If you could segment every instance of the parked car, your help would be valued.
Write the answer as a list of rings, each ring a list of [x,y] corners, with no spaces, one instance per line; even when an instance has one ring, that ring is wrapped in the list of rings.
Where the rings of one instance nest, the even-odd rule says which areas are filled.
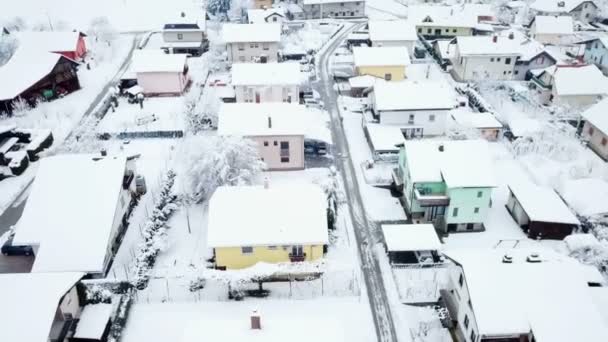
[[[13,233],[9,238],[4,244],[0,250],[3,255],[7,256],[11,255],[12,256],[22,255],[29,256],[34,254],[34,252],[31,246],[16,246],[12,244],[14,235]]]

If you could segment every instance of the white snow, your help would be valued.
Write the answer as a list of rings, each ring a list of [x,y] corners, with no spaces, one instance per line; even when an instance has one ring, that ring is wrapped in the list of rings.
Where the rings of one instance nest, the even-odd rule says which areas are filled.
[[[559,1],[551,0],[537,0],[530,4],[530,9],[535,10],[540,12],[557,13],[566,13],[571,11],[584,2],[586,0],[563,0]],[[562,6],[558,5],[561,1],[564,5]]]
[[[518,44],[515,40],[508,39],[507,37],[487,36],[460,36],[456,38],[458,51],[461,56],[497,55],[498,56],[517,56],[521,54]],[[496,42],[492,41],[496,38]]]
[[[536,16],[533,21],[533,24],[535,28],[535,34],[551,34],[570,35],[574,34],[574,25],[573,20],[571,16]]]
[[[326,244],[328,240],[328,230],[326,214],[327,202],[326,197],[318,186],[301,184],[285,185],[276,185],[270,184],[268,188],[261,186],[248,186],[222,187],[218,188],[212,197],[209,204],[208,243],[209,247],[236,247],[240,246],[308,244]]]
[[[407,47],[353,47],[354,64],[358,67],[377,66],[407,66],[411,63]]]
[[[542,130],[542,124],[537,120],[530,118],[518,118],[509,120],[509,127],[515,137],[519,137],[528,136],[532,135]]]
[[[109,321],[113,308],[113,304],[98,303],[100,304],[90,304],[83,307],[73,338],[84,339],[100,340],[102,337],[107,324]]]
[[[29,31],[27,32],[17,32],[17,37],[19,40],[21,47],[27,47],[31,51],[64,52],[76,51],[79,38],[81,33],[77,31],[45,31],[35,32]]]
[[[592,234],[578,233],[569,235],[564,238],[564,242],[571,253],[578,250],[592,248],[600,246],[600,241]]]
[[[259,42],[279,42],[281,38],[281,24],[259,23],[261,24],[223,24],[222,29],[222,39],[227,43],[236,43]]]
[[[42,159],[28,199],[21,218],[17,225],[14,243],[21,245],[40,245],[32,270],[37,272],[52,271],[69,271],[102,272],[108,251],[108,245],[114,221],[126,165],[126,157],[108,157],[96,160],[95,155],[61,155]]]
[[[389,110],[445,110],[455,108],[456,104],[455,92],[451,89],[447,83],[438,81],[418,81],[405,80],[396,82],[377,82],[374,86],[373,95],[374,101],[374,105],[377,111]]]
[[[608,133],[608,98],[595,104],[586,110],[581,114],[583,119],[587,121],[602,132],[606,134]]]
[[[286,12],[281,8],[261,9],[257,9],[247,9],[247,18],[250,24],[255,24],[266,23],[266,19],[271,15],[278,15],[284,17]]]
[[[300,70],[300,64],[295,62],[287,62],[283,63],[234,63],[232,66],[232,85],[297,85],[301,84],[303,80],[303,76]]]
[[[513,183],[509,185],[509,188],[516,198],[531,221],[570,224],[577,225],[581,223],[578,220],[555,191],[552,188],[544,186],[538,186],[530,182],[525,183]]]
[[[596,66],[592,64],[590,65],[565,65],[553,66],[546,69],[546,72],[553,74],[555,91],[558,96],[583,95],[604,95],[608,94],[608,80]]]
[[[394,153],[398,153],[400,148],[395,145],[404,143],[405,139],[399,126],[375,124],[368,123],[366,127],[371,144],[374,152],[380,152],[384,153],[389,152]]]
[[[373,86],[378,82],[385,82],[385,80],[374,76],[368,75],[365,75],[361,76],[357,76],[349,78],[348,81],[351,88],[369,88]]]
[[[183,72],[185,67],[187,64],[187,54],[167,54],[160,50],[138,50],[134,52],[132,64],[129,69],[136,73],[177,72]]]
[[[22,273],[18,274],[0,274],[0,300],[5,309],[0,312],[0,320],[2,324],[0,331],[0,340],[5,341],[44,342],[48,341],[51,326],[56,314],[60,299],[76,284],[83,275],[82,273]]]
[[[603,342],[608,339],[608,330],[592,300],[586,277],[588,270],[574,259],[560,255],[545,249],[541,250],[522,248],[514,249],[487,249],[451,250],[444,253],[463,267],[465,282],[469,292],[479,335],[506,335],[532,332],[537,340],[557,342],[579,340]],[[526,257],[533,253],[538,253],[542,261],[538,263],[525,262]],[[506,252],[513,257],[513,263],[503,263],[502,259]]]
[[[335,3],[342,3],[355,2],[359,2],[362,0],[303,0],[303,4],[308,5],[328,4]]]
[[[442,245],[432,224],[382,224],[382,230],[387,248],[387,251],[419,251],[440,250]]]
[[[495,118],[493,114],[489,112],[477,113],[466,111],[460,110],[456,110],[451,113],[452,118],[459,124],[470,127],[482,129],[483,128],[503,128],[502,124]]]
[[[398,42],[405,41],[417,41],[418,39],[415,26],[406,20],[369,20],[369,36],[372,42],[376,41],[379,42],[394,41]]]
[[[606,214],[608,213],[608,182],[597,178],[583,178],[579,179],[568,180],[563,183],[560,193],[566,202],[571,207],[580,215],[588,216]]]

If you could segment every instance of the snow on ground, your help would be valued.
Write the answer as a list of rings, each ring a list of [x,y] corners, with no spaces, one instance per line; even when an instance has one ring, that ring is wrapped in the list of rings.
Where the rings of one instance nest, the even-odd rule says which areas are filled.
[[[412,265],[413,267],[402,268],[396,267],[392,267],[392,274],[397,285],[401,302],[410,304],[417,303],[430,303],[437,302],[440,296],[439,290],[447,288],[448,282],[448,269],[445,267],[432,267],[422,268]]]
[[[313,335],[317,337],[314,341],[370,341],[376,339],[367,302],[349,298],[324,298],[312,300],[247,300],[239,302],[201,302],[169,304],[135,304],[130,312],[129,319],[121,341],[128,342],[192,341],[184,339],[184,331],[193,324],[205,328],[197,335],[206,340],[230,340],[238,335],[241,340],[253,340],[257,337],[267,341],[281,341],[287,339],[297,341],[308,341]],[[260,312],[262,331],[250,331],[250,316],[253,309]]]
[[[385,20],[398,19],[407,17],[407,7],[404,5],[408,2],[405,0],[372,0],[370,1],[366,1],[366,13],[369,19]]]
[[[319,22],[315,21],[306,21],[303,27],[283,35],[281,39],[281,51],[285,53],[305,53],[311,50],[318,51],[328,40],[342,25],[338,22],[328,22],[324,25],[319,25]]]

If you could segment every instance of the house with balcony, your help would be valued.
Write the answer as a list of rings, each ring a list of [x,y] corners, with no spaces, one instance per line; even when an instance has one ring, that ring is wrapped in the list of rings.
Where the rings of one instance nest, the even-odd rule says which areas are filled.
[[[608,161],[608,99],[605,99],[592,106],[582,113],[582,118],[584,121],[584,125],[581,134],[583,140],[587,142],[587,146],[603,159]]]
[[[342,18],[365,17],[365,0],[297,0],[296,3],[301,6],[305,14],[306,19],[337,18]]]
[[[401,190],[406,212],[415,223],[433,223],[438,231],[444,234],[454,232],[481,231],[485,229],[484,222],[492,204],[491,195],[496,186],[487,142],[482,140],[442,141],[418,140],[408,140],[402,145],[399,157],[398,167],[393,173],[393,181],[398,190]]]
[[[547,15],[558,16],[565,15],[570,16],[575,20],[585,23],[589,23],[594,20],[599,10],[597,4],[591,0],[536,0],[530,4],[530,12],[539,15]]]
[[[109,268],[128,225],[127,218],[137,195],[136,182],[135,157],[117,156],[109,156],[102,154],[84,154],[58,155],[41,159],[39,167],[21,217],[15,228],[13,243],[19,246],[32,246],[35,258],[31,272],[82,272],[93,278],[103,278]],[[57,200],[57,194],[61,194],[61,200]]]
[[[440,290],[441,298],[446,304],[457,341],[466,342],[579,341],[599,342],[608,340],[608,330],[601,302],[595,299],[594,291],[603,290],[604,279],[595,267],[582,264],[568,256],[543,248],[518,247],[509,249],[502,248],[482,249],[457,249],[443,252],[452,266],[448,267],[449,279],[444,289]]]
[[[584,50],[584,54],[583,58],[585,63],[589,64],[593,64],[597,66],[604,74],[608,74],[608,37],[599,37],[587,40],[578,43],[585,45]]]
[[[583,64],[565,65],[556,64],[547,68],[533,72],[533,75],[530,81],[530,88],[534,90],[542,103],[547,105],[551,103],[578,109],[585,109],[595,103],[608,94],[608,80],[596,66]]]
[[[204,14],[199,17],[188,16],[184,11],[180,16],[164,24],[161,32],[163,41],[161,47],[165,52],[173,54],[188,54],[194,56],[201,56],[208,48],[208,42],[206,30],[206,15]]]
[[[353,47],[354,64],[357,75],[360,76],[368,75],[381,78],[387,81],[400,81],[406,78],[406,67],[411,64],[409,53],[406,47],[395,47]]]
[[[4,306],[0,316],[3,325],[0,331],[0,341],[53,342],[62,342],[72,337],[76,329],[83,304],[80,298],[84,298],[84,293],[77,285],[84,274],[80,272],[52,272],[48,273],[34,273],[0,274],[0,300]]]
[[[286,62],[284,63],[236,63],[232,65],[231,76],[231,82],[234,87],[236,96],[236,102],[262,103],[271,102],[299,103],[299,89],[303,82],[303,78],[300,68],[300,64],[296,62]]]
[[[275,23],[259,23],[255,24],[222,24],[222,40],[226,43],[228,58],[229,61],[235,63],[266,63],[278,61],[278,56],[279,44],[281,40],[281,24]]]
[[[321,188],[313,184],[269,184],[262,186],[223,186],[217,189],[210,200],[207,230],[207,245],[213,249],[215,265],[216,269],[241,269],[251,267],[259,263],[285,263],[310,262],[323,258],[328,241],[327,198]]]
[[[398,126],[404,135],[407,139],[427,136],[435,136],[444,134],[446,130],[448,115],[457,105],[455,92],[447,83],[438,81],[415,81],[405,80],[398,82],[375,82],[372,92],[368,96],[370,100],[372,115],[380,124]]]
[[[456,37],[453,43],[455,46],[452,62],[452,75],[459,81],[507,80],[513,79],[516,61],[521,54],[518,43],[509,37],[499,37],[497,34],[492,36]]]

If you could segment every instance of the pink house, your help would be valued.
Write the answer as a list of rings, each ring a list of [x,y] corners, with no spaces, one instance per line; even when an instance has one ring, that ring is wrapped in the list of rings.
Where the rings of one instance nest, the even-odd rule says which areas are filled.
[[[57,53],[75,61],[81,60],[86,54],[87,50],[84,37],[87,37],[84,33],[77,31],[43,31],[39,32],[22,32],[18,34],[18,38],[21,44],[33,47],[39,50]]]
[[[168,54],[158,51],[137,51],[132,63],[132,70],[136,75],[138,85],[142,87],[146,96],[178,96],[182,94],[190,83],[189,71],[186,54]]]

